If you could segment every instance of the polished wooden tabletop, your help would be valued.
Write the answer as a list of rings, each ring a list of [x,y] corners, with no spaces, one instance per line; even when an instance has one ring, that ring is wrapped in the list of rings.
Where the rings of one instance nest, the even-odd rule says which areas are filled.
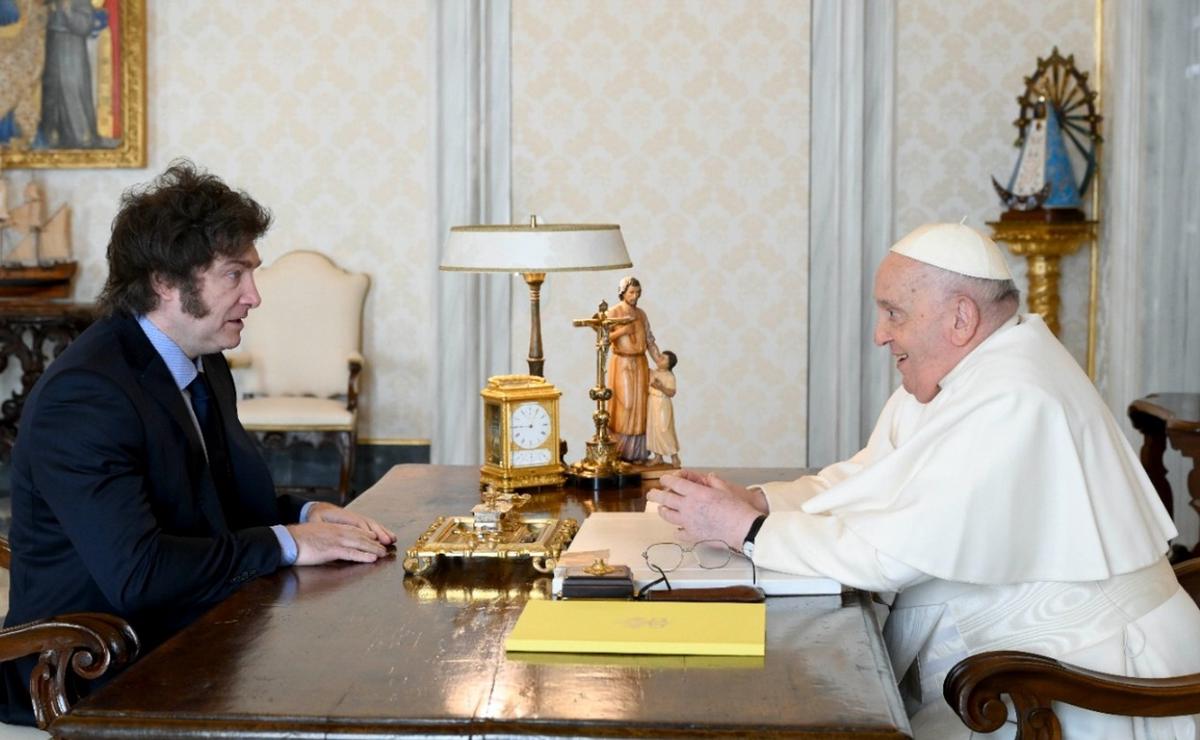
[[[548,595],[550,582],[524,562],[445,562],[426,578],[405,577],[400,556],[374,563],[288,568],[249,584],[77,706],[52,729],[62,737],[320,737],[343,734],[364,738],[467,734],[477,738],[534,735],[587,736],[907,737],[908,727],[869,597],[856,591],[837,596],[775,597],[768,600],[766,654],[763,658],[506,654],[503,643],[527,600]],[[466,514],[478,500],[477,468],[412,465],[396,467],[351,505],[396,530],[403,548],[414,541],[437,515]],[[580,519],[595,510],[640,510],[645,505],[642,489],[598,492],[567,491],[536,495],[524,510]],[[734,469],[721,472],[742,483],[793,477],[797,471]]]

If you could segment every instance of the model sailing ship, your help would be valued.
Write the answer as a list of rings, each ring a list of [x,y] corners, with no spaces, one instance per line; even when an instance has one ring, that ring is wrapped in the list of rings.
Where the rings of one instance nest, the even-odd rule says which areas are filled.
[[[24,188],[24,202],[12,209],[8,208],[7,185],[0,172],[0,297],[53,298],[65,298],[69,296],[71,280],[78,267],[71,255],[70,208],[62,204],[47,220],[45,216],[44,197],[40,186],[32,181]]]

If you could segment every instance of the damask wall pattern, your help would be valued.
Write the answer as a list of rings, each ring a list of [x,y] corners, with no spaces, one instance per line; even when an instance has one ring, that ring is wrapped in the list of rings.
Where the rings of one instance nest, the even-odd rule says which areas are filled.
[[[592,315],[601,299],[615,305],[619,278],[636,274],[645,289],[642,301],[659,346],[679,354],[675,414],[683,462],[698,465],[798,465],[805,457],[808,232],[809,4],[781,0],[732,2],[599,0],[585,3],[514,0],[512,24],[513,148],[513,208],[517,221],[534,212],[549,222],[619,222],[635,267],[629,271],[549,274],[541,294],[546,376],[564,392],[560,414],[570,460],[577,460],[593,430],[588,390],[595,382],[594,333],[571,327],[571,319]],[[513,356],[522,372],[528,344],[528,311],[524,284],[516,283]]]
[[[148,101],[149,167],[144,170],[37,171],[51,205],[68,201],[74,210],[74,244],[81,271],[74,292],[76,300],[93,300],[106,277],[105,246],[121,190],[151,180],[175,157],[187,157],[255,197],[274,212],[274,226],[258,247],[266,265],[289,250],[308,249],[324,252],[345,269],[369,273],[372,280],[366,306],[362,436],[370,438],[423,438],[429,435],[431,408],[427,398],[434,349],[428,317],[432,303],[429,257],[429,53],[426,3],[358,0],[352,3],[242,2],[238,0],[206,0],[202,2],[148,2]],[[6,172],[17,192],[31,171]]]
[[[549,221],[605,221],[621,223],[659,345],[679,352],[677,422],[684,460],[698,464],[789,465],[804,460],[807,367],[810,4],[788,0],[597,0],[585,3],[513,1],[513,217],[520,221],[533,211]],[[350,4],[208,1],[148,3],[150,166],[145,170],[37,171],[51,205],[68,201],[74,209],[74,237],[81,268],[75,298],[93,300],[105,276],[104,246],[120,192],[159,173],[173,157],[187,156],[270,206],[276,223],[259,248],[267,264],[291,249],[319,249],[344,267],[373,276],[366,310],[363,436],[376,439],[429,437],[432,424],[428,392],[436,349],[429,322],[436,278],[430,270],[432,38],[426,2],[358,0]],[[977,226],[1000,213],[987,176],[1006,177],[1015,158],[1013,119],[1022,76],[1056,44],[1091,69],[1093,0],[937,2],[900,0],[897,6],[897,235],[926,220],[967,218]],[[594,381],[593,338],[569,320],[592,314],[601,298],[614,304],[620,272],[549,275],[542,293],[547,377],[563,390],[563,435],[576,459],[592,429],[587,391]],[[1081,253],[1064,264],[1064,326],[1068,345],[1081,358],[1086,334],[1087,257]],[[514,297],[514,371],[523,370],[529,320],[524,284],[516,282]],[[9,171],[14,193],[32,172]]]
[[[1016,128],[1011,124],[1020,111],[1015,99],[1023,90],[1023,78],[1035,72],[1037,57],[1047,57],[1055,45],[1063,55],[1074,54],[1077,66],[1095,76],[1093,42],[1094,0],[1046,0],[1034,3],[1018,0],[949,3],[932,0],[900,0],[897,4],[896,148],[896,237],[928,221],[958,221],[965,216],[969,225],[987,231],[986,222],[997,219],[1002,209],[989,178],[1006,183],[1016,159]],[[1089,280],[1088,250],[1086,246],[1062,262],[1062,340],[1082,364],[1086,365],[1087,311]],[[1023,298],[1027,288],[1025,260],[1007,254]]]

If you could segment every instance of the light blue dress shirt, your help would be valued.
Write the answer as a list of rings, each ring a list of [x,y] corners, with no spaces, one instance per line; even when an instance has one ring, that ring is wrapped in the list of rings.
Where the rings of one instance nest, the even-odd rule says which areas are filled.
[[[194,360],[188,357],[180,347],[145,316],[141,315],[136,318],[139,325],[157,352],[163,360],[185,400],[190,414],[195,422],[195,416],[192,410],[190,397],[186,389],[200,372],[199,358]],[[282,553],[282,565],[289,566],[296,562],[298,555],[298,548],[294,538],[284,525],[272,525],[271,529],[279,542]],[[311,508],[315,502],[308,502],[303,507],[300,514],[300,522],[306,522]],[[198,422],[196,430],[200,431]]]

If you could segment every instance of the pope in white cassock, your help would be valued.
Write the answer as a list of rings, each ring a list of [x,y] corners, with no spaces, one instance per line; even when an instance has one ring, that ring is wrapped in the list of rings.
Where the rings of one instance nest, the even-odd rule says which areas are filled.
[[[1036,314],[1018,315],[1019,297],[1003,256],[991,239],[962,224],[937,224],[920,227],[895,244],[879,268],[874,289],[878,313],[875,342],[890,349],[904,382],[886,404],[865,448],[849,459],[797,480],[744,489],[714,477],[687,472],[661,478],[663,490],[650,493],[662,517],[697,539],[713,538],[740,545],[759,566],[792,573],[825,576],[860,589],[897,594],[883,631],[917,739],[971,737],[941,695],[948,670],[967,655],[992,650],[1025,650],[1094,670],[1143,678],[1200,673],[1200,611],[1178,584],[1164,553],[1176,531],[1122,432],[1086,375]],[[1056,705],[1066,738],[1197,738],[1195,718],[1129,719]],[[1012,737],[1016,729],[1011,721],[991,737]]]

